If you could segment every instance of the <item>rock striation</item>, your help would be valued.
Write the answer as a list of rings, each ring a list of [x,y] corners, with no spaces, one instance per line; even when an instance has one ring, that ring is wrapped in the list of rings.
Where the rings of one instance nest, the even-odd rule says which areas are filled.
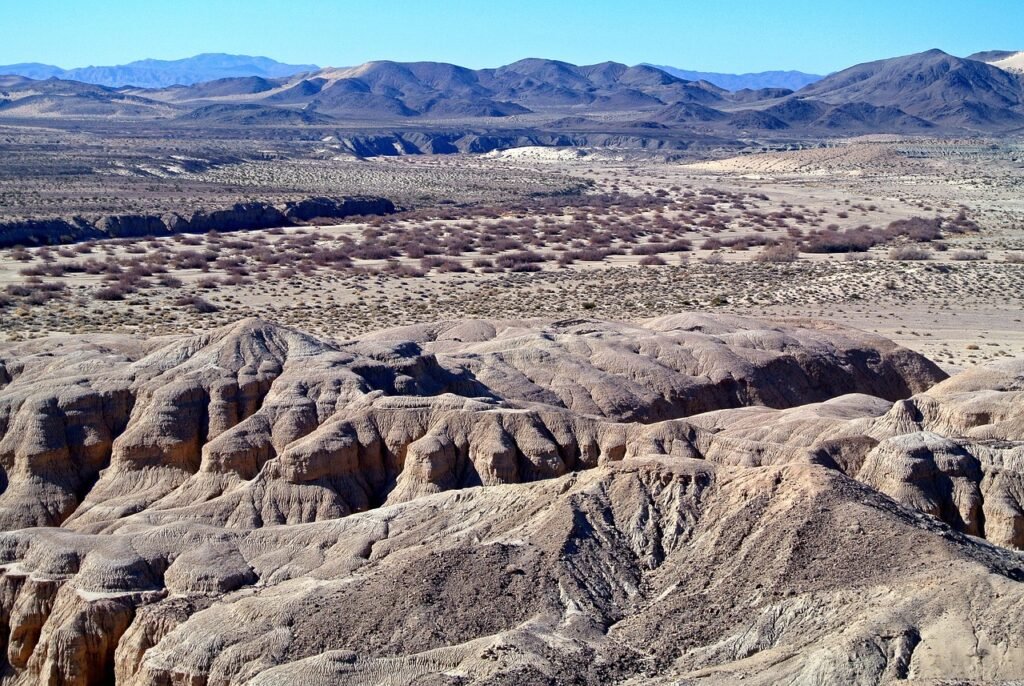
[[[682,314],[634,324],[594,321],[451,321],[391,329],[350,341],[329,341],[256,319],[185,338],[144,340],[121,336],[62,337],[0,346],[0,639],[7,683],[129,684],[440,683],[572,683],[858,683],[1019,678],[1024,672],[1024,639],[1013,629],[1024,617],[1024,506],[1024,361],[971,370],[949,379],[927,359],[875,335],[811,321]]]

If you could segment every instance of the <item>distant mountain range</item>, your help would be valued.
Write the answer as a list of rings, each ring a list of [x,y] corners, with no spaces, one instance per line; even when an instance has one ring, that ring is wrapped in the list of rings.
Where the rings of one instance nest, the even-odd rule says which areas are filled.
[[[666,128],[676,134],[732,140],[749,138],[854,135],[869,133],[1024,133],[1024,75],[1013,71],[1022,53],[998,51],[982,54],[983,60],[956,57],[935,49],[921,53],[862,64],[821,78],[796,90],[779,87],[746,88],[732,91],[705,80],[682,79],[661,68],[645,65],[629,66],[612,62],[580,66],[548,59],[526,59],[499,68],[474,70],[446,63],[374,61],[352,68],[306,70],[287,76],[244,75],[156,88],[128,87],[114,88],[64,79],[35,80],[21,76],[0,77],[0,118],[50,117],[171,119],[182,125],[241,126],[330,126],[351,122],[392,126],[415,120],[447,125],[559,132],[562,141],[575,131],[633,131],[626,135],[650,138]]]
[[[284,77],[319,70],[319,66],[311,64],[296,65],[281,63],[269,58],[215,53],[208,53],[177,60],[142,60],[123,65],[86,67],[67,69],[40,63],[25,63],[0,66],[0,74],[22,76],[38,80],[56,78],[117,88],[127,86],[146,88],[162,88],[175,85],[189,85],[226,78],[251,76],[266,78]],[[732,74],[683,70],[672,67],[645,63],[640,66],[651,66],[683,80],[705,81],[725,90],[736,91],[745,89],[782,88],[795,90],[819,80],[822,76],[795,71],[771,71],[743,74]]]
[[[116,66],[93,66],[69,69],[38,63],[29,63],[0,66],[0,74],[18,75],[34,79],[55,78],[111,87],[134,86],[144,88],[160,88],[176,85],[189,85],[223,78],[253,76],[269,78],[282,77],[319,69],[317,65],[291,65],[278,62],[270,58],[212,53],[176,60],[157,60],[149,59]]]
[[[724,89],[731,91],[737,91],[745,89],[756,90],[768,88],[780,88],[796,90],[822,79],[821,75],[811,74],[798,71],[769,71],[753,73],[735,74],[684,70],[669,66],[652,64],[650,65],[678,78],[695,81],[705,81]]]

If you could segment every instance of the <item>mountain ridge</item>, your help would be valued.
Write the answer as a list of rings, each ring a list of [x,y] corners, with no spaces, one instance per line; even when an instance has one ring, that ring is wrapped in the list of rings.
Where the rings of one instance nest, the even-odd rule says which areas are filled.
[[[796,70],[771,70],[738,74],[718,72],[707,72],[681,69],[667,65],[645,63],[646,66],[650,66],[682,79],[697,81],[702,80],[733,92],[746,89],[757,90],[765,88],[782,88],[796,90],[822,79],[823,75],[808,73]]]
[[[295,65],[282,63],[267,57],[216,53],[204,53],[176,60],[143,59],[120,65],[97,66],[93,65],[68,69],[40,63],[25,63],[0,66],[0,74],[10,74],[39,79],[56,78],[118,88],[128,86],[147,88],[158,88],[176,85],[191,85],[221,78],[252,76],[270,78],[288,76],[301,72],[319,70],[318,66],[313,64]]]
[[[228,125],[307,125],[352,122],[380,124],[424,120],[441,122],[508,119],[519,126],[519,117],[528,116],[531,131],[544,130],[548,123],[569,121],[603,115],[609,127],[658,126],[687,134],[765,135],[780,131],[782,136],[938,132],[1012,132],[1024,129],[1024,76],[981,61],[952,56],[938,49],[856,65],[798,89],[765,88],[730,91],[708,82],[682,79],[656,67],[608,62],[583,65],[532,57],[499,67],[475,70],[449,63],[377,60],[353,67],[327,68],[278,77],[234,76],[189,85],[176,84],[160,88],[116,88],[53,78],[41,81],[12,75],[0,79],[0,117],[102,117],[160,119]],[[999,51],[988,56],[1005,59]]]

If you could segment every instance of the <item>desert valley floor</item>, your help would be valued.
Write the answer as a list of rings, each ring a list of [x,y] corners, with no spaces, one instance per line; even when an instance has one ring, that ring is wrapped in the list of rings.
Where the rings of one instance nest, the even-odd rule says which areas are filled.
[[[310,192],[379,193],[409,203],[414,197],[430,209],[355,222],[245,233],[114,240],[34,250],[0,251],[0,284],[6,288],[2,337],[12,340],[86,331],[134,332],[150,336],[208,328],[255,315],[318,334],[340,339],[395,325],[444,319],[510,317],[641,319],[695,308],[773,317],[820,316],[888,336],[952,370],[1024,352],[1024,147],[985,140],[908,140],[879,136],[807,149],[767,152],[701,162],[673,161],[619,152],[529,148],[477,156],[420,156],[344,161],[229,165],[172,180]],[[885,240],[862,252],[816,247],[797,256],[762,254],[774,242],[813,244],[815,232],[832,238],[868,227],[881,230],[894,221],[956,216],[965,211],[973,230],[946,234],[895,255],[905,239]],[[31,192],[38,202],[58,206],[88,190],[52,186]],[[209,302],[208,312],[196,312],[195,301]],[[458,205],[436,204],[455,195]]]

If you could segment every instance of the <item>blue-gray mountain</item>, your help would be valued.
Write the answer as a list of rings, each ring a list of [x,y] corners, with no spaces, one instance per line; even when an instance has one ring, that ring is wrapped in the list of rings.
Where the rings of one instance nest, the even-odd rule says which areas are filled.
[[[317,70],[319,66],[310,64],[300,65],[285,64],[266,57],[208,53],[177,60],[164,60],[146,59],[124,65],[108,66],[93,66],[69,69],[38,63],[28,63],[0,66],[0,74],[18,75],[34,79],[56,78],[112,87],[132,86],[144,88],[160,88],[175,85],[190,85],[222,78],[253,76],[269,78],[290,76],[298,73]]]
[[[652,66],[678,78],[694,81],[706,81],[718,87],[731,91],[739,91],[745,89],[756,90],[768,88],[778,88],[796,90],[822,79],[821,75],[806,73],[798,71],[768,71],[752,73],[736,74],[694,71],[681,69],[665,65],[649,64]]]
[[[822,78],[795,91],[776,87],[730,91],[707,82],[682,79],[649,65],[629,66],[612,62],[580,66],[548,59],[526,59],[499,68],[474,70],[446,63],[376,61],[352,68],[324,69],[280,77],[249,75],[161,88],[114,88],[58,79],[41,81],[15,76],[0,76],[0,118],[57,117],[171,120],[182,126],[332,126],[345,123],[392,128],[414,120],[472,129],[477,133],[559,131],[559,140],[582,141],[567,134],[613,133],[629,140],[665,137],[660,131],[669,130],[677,143],[685,136],[732,140],[759,137],[793,138],[878,133],[1011,133],[1024,131],[1024,76],[977,60],[955,57],[937,49],[921,53],[858,65]]]

